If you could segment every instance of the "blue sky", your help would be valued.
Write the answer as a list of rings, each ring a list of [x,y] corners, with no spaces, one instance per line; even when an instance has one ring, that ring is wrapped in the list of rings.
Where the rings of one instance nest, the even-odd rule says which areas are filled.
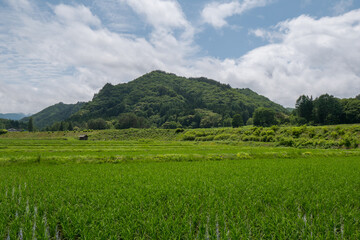
[[[354,97],[360,93],[360,0],[217,0],[212,1],[202,0],[77,0],[48,1],[32,0],[1,0],[0,8],[0,113],[15,112],[34,113],[58,102],[73,103],[79,101],[88,101],[107,82],[116,84],[130,81],[150,71],[158,69],[189,77],[205,76],[238,88],[249,88],[287,107],[293,107],[298,96],[304,94],[316,96],[327,93],[340,97]]]

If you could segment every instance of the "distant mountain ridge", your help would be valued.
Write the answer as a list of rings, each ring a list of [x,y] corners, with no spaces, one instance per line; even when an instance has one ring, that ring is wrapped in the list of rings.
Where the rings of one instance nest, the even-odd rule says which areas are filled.
[[[46,127],[46,126],[50,126],[56,122],[58,122],[63,121],[67,119],[73,114],[80,110],[81,108],[85,103],[83,102],[79,102],[75,104],[65,104],[61,102],[46,108],[39,112],[31,116],[33,119],[34,126],[39,129],[42,129]],[[30,117],[26,117],[22,119],[19,121],[25,122],[29,121]]]
[[[30,116],[23,113],[5,113],[7,114],[0,113],[0,119],[16,120],[19,120],[25,117]]]

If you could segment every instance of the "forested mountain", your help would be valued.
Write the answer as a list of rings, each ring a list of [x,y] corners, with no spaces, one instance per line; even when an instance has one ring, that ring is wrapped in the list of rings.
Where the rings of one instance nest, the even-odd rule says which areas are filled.
[[[286,109],[249,89],[236,89],[224,84],[205,78],[187,78],[178,76],[160,71],[154,71],[130,82],[116,85],[106,84],[92,100],[84,105],[81,110],[74,114],[69,120],[75,122],[82,122],[97,118],[102,118],[108,120],[120,116],[144,122],[151,126],[155,126],[159,127],[168,122],[175,122],[183,126],[196,127],[213,127],[218,126],[226,120],[231,122],[231,118],[236,114],[241,114],[244,124],[251,117],[255,109],[259,107],[265,107],[270,108],[276,111],[285,113]]]
[[[16,120],[19,120],[27,116],[28,115],[26,115],[22,113],[5,113],[7,114],[0,113],[0,119]]]
[[[65,104],[61,102],[59,103],[46,108],[43,110],[31,116],[33,119],[34,126],[39,129],[41,129],[47,126],[49,126],[57,122],[63,121],[67,119],[73,114],[79,111],[81,107],[86,103],[82,102],[79,102],[75,104]],[[28,117],[21,119],[21,122],[28,122],[30,118],[31,117]]]

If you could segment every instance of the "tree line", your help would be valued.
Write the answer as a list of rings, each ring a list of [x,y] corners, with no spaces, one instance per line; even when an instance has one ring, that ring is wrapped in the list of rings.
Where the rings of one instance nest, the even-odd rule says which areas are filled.
[[[360,94],[354,98],[344,99],[340,99],[328,94],[324,94],[314,99],[310,96],[302,95],[297,99],[294,112],[292,116],[292,122],[298,124],[321,125],[349,124],[360,123]]]

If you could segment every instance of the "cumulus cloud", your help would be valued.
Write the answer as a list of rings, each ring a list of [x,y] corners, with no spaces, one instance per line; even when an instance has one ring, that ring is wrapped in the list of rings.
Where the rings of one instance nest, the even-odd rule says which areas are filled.
[[[257,7],[261,7],[265,6],[271,2],[271,0],[243,0],[242,2],[238,1],[225,2],[213,2],[205,6],[201,13],[202,18],[203,22],[211,25],[216,28],[221,28],[227,25],[226,18],[230,17],[234,15],[239,15],[249,10]]]
[[[234,60],[230,59],[223,61],[211,59],[205,59],[199,62],[199,69],[207,69],[208,74],[212,73],[212,77],[227,82],[236,87],[242,87],[246,86],[286,106],[293,106],[297,97],[302,94],[318,96],[325,93],[329,93],[339,97],[345,97],[354,96],[360,93],[360,71],[359,67],[360,61],[360,17],[360,10],[355,10],[340,16],[315,19],[308,16],[301,16],[297,18],[279,23],[272,32],[254,31],[261,37],[266,37],[274,42],[253,50],[239,59]],[[210,69],[222,69],[218,72],[214,72]]]
[[[159,8],[145,8],[129,0],[121,0],[123,4],[129,6],[152,26],[149,36],[141,37],[124,32],[115,32],[108,29],[99,17],[84,5],[67,5],[63,4],[52,6],[45,14],[25,0],[20,0],[16,3],[25,2],[26,9],[14,4],[0,10],[0,112],[18,112],[33,113],[58,102],[73,103],[79,101],[87,101],[107,82],[115,84],[129,81],[149,71],[159,69],[185,76],[204,76],[242,88],[247,87],[285,106],[293,106],[297,97],[301,94],[317,96],[326,92],[341,97],[355,96],[360,93],[360,41],[360,10],[355,10],[339,16],[316,19],[309,16],[302,16],[282,22],[272,28],[252,30],[253,34],[269,41],[267,45],[253,50],[240,58],[223,60],[208,56],[199,57],[196,53],[199,47],[193,41],[193,26],[187,20],[176,1],[143,1],[144,6],[152,2]],[[153,19],[167,7],[172,10],[172,14],[164,15],[163,19]]]
[[[89,8],[82,5],[71,6],[62,4],[52,7],[53,14],[44,14],[40,12],[24,11],[14,7],[2,11],[7,22],[0,25],[0,59],[2,63],[0,77],[2,82],[0,112],[14,111],[17,102],[16,111],[29,112],[38,111],[49,105],[60,101],[67,102],[75,102],[79,100],[90,100],[93,94],[107,82],[117,83],[130,80],[154,69],[170,69],[166,66],[172,66],[171,70],[181,69],[186,64],[185,59],[197,49],[191,44],[191,40],[175,37],[171,31],[172,27],[181,29],[185,35],[191,27],[187,22],[175,2],[165,1],[158,1],[157,8],[163,3],[174,10],[173,14],[178,17],[178,21],[166,19],[153,21],[154,29],[149,39],[123,33],[112,32],[102,25],[100,19],[91,12]],[[153,13],[148,9],[146,13],[151,18],[152,14],[159,14],[159,8]],[[168,18],[174,17],[168,14]]]

